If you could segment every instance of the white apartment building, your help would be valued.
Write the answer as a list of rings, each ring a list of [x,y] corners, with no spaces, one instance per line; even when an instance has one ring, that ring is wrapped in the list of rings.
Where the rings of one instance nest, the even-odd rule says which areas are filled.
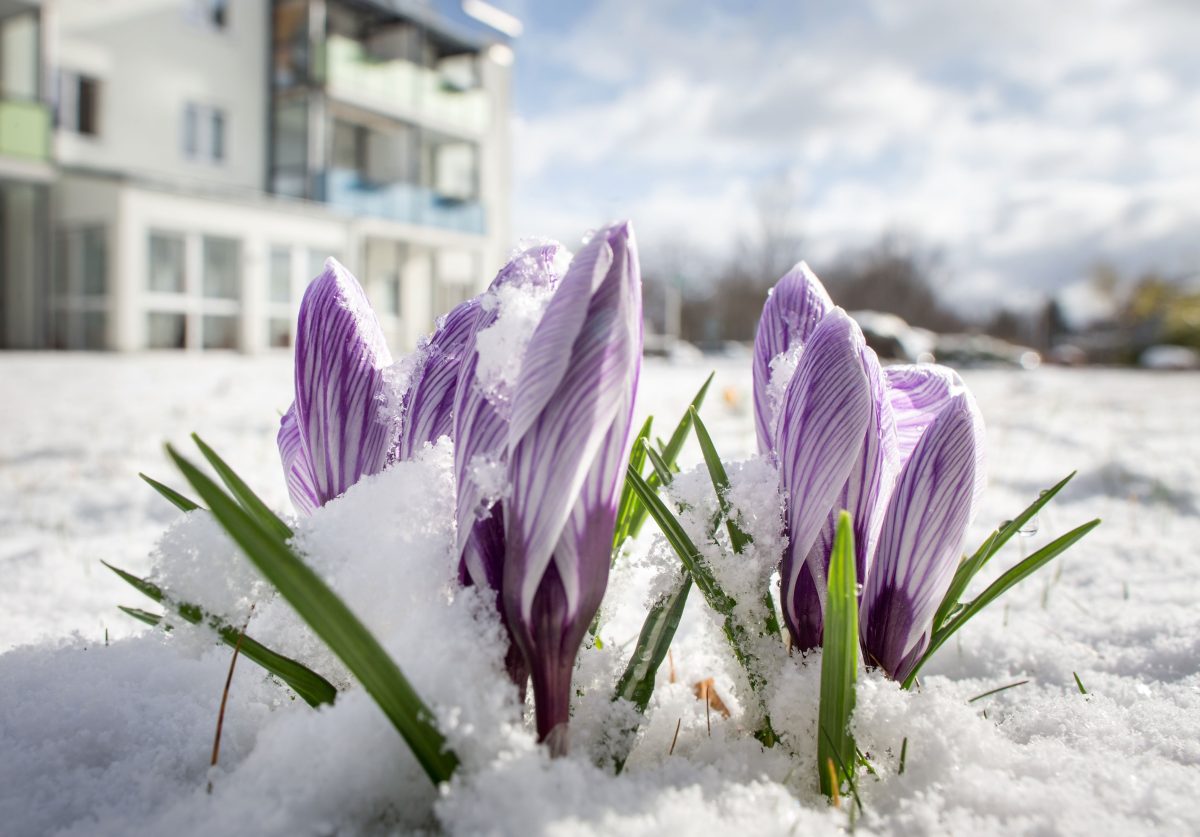
[[[395,350],[411,347],[441,312],[481,289],[509,248],[509,41],[518,24],[484,3],[389,0],[44,0],[40,5],[42,67],[54,116],[52,184],[49,189],[51,279],[7,268],[0,277],[11,300],[4,310],[9,320],[45,320],[0,334],[2,345],[86,349],[260,349],[289,346],[303,288],[333,254],[361,279]]]

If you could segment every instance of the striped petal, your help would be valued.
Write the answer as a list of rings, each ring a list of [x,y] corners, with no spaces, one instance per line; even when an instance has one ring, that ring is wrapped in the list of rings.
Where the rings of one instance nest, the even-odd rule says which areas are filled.
[[[289,494],[296,509],[301,515],[309,515],[321,505],[317,494],[312,468],[303,444],[293,404],[282,418],[277,439]]]
[[[820,643],[820,615],[824,598],[825,572],[821,562],[807,560],[860,455],[872,412],[872,388],[863,364],[865,342],[857,325],[841,309],[833,308],[812,333],[797,370],[787,388],[777,429],[776,446],[782,483],[787,499],[786,523],[789,540],[780,566],[784,616],[797,646],[804,650]]]
[[[977,447],[976,480],[974,490],[974,501],[978,503],[986,483],[985,446],[982,441],[985,437],[982,416],[961,377],[952,369],[938,364],[902,364],[888,367],[885,371],[887,380],[887,396],[895,419],[897,440],[901,466],[908,459],[925,429],[942,409],[957,395],[966,394],[980,443]]]
[[[453,404],[455,449],[455,472],[457,476],[456,513],[461,576],[464,580],[499,591],[504,553],[502,504],[491,505],[497,494],[493,471],[504,468],[507,456],[508,421],[477,379],[478,354],[474,335],[492,326],[500,315],[500,309],[494,298],[483,303],[464,352]],[[556,243],[551,242],[528,248],[514,256],[496,276],[489,289],[489,294],[506,287],[534,290],[556,287],[562,275],[560,264],[565,249]]]
[[[776,403],[786,381],[778,381],[772,387],[772,364],[779,356],[803,347],[822,318],[834,306],[821,282],[805,263],[801,262],[779,280],[769,294],[762,311],[756,332],[753,365],[753,389],[756,427],[760,452],[765,454],[773,450]]]
[[[480,299],[476,297],[461,303],[439,320],[435,331],[418,349],[421,361],[403,398],[396,458],[402,460],[410,459],[425,445],[453,432],[453,403],[462,361],[467,352],[480,312]]]
[[[961,545],[973,512],[978,448],[982,446],[970,395],[964,392],[953,396],[928,424],[903,467],[885,513],[871,575],[867,581],[862,610],[862,643],[868,659],[896,679],[903,678],[917,657],[915,651],[928,633],[933,615],[951,581],[960,556]]]
[[[328,259],[323,273],[310,284],[302,301],[297,329],[294,412],[300,443],[310,465],[313,493],[320,506],[342,493],[363,476],[375,473],[385,467],[392,428],[382,408],[383,373],[392,360],[375,314],[357,280],[334,259]]]
[[[506,556],[503,572],[504,613],[532,671],[539,737],[551,740],[551,750],[561,750],[570,698],[570,679],[579,643],[597,609],[606,585],[621,468],[628,451],[632,401],[640,366],[642,335],[640,277],[632,229],[626,223],[601,230],[575,257],[531,339],[514,394],[509,435],[511,496],[505,507]]]

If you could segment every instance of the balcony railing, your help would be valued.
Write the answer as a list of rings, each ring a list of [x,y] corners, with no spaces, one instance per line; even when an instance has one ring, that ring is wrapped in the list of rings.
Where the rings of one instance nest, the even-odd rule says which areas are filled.
[[[28,101],[0,99],[0,155],[19,157],[37,161],[45,161],[49,159],[50,146],[49,142],[51,121],[49,109],[41,103]]]
[[[361,44],[343,36],[331,36],[325,44],[327,82],[331,93],[352,102],[361,103],[401,117],[428,120],[436,124],[477,134],[487,131],[490,116],[487,97],[482,89],[455,89],[436,71],[402,59],[376,60],[367,56]]]
[[[325,199],[332,208],[357,216],[380,217],[407,223],[430,226],[474,234],[482,234],[486,231],[483,208],[479,203],[448,198],[440,195],[430,189],[405,183],[371,184],[363,182],[355,171],[334,169],[325,176]]]

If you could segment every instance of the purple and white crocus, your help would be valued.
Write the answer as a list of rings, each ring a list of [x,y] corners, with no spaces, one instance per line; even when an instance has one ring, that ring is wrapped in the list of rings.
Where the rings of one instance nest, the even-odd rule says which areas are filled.
[[[526,346],[507,410],[490,410],[476,391],[480,383],[463,374],[456,399],[458,444],[464,451],[458,477],[469,480],[468,467],[480,453],[502,457],[508,495],[481,520],[476,514],[478,498],[460,491],[460,515],[476,520],[469,534],[460,534],[466,573],[477,583],[498,587],[502,615],[532,679],[538,735],[556,755],[566,751],[573,668],[578,649],[606,590],[619,487],[628,453],[633,402],[640,367],[642,344],[640,273],[632,228],[626,222],[599,231],[571,261]],[[553,270],[546,270],[545,282],[554,282]],[[552,252],[534,258],[554,259]]]
[[[393,440],[391,425],[384,412],[384,372],[393,362],[377,318],[356,278],[332,257],[326,261],[324,272],[310,283],[302,300],[297,327],[295,363],[295,400],[281,420],[278,442],[290,496],[298,512],[306,516],[347,490],[362,477],[379,472],[386,465]]]
[[[983,486],[983,423],[972,398],[954,371],[930,364],[881,367],[856,324],[833,303],[815,275],[803,263],[785,276],[767,301],[756,338],[754,374],[756,423],[764,453],[777,461],[786,498],[787,545],[780,565],[783,614],[794,643],[801,651],[821,646],[823,614],[835,512],[848,508],[854,520],[858,577],[865,587],[860,612],[860,636],[866,659],[897,680],[909,674],[927,645],[934,613],[954,574],[963,540]]]

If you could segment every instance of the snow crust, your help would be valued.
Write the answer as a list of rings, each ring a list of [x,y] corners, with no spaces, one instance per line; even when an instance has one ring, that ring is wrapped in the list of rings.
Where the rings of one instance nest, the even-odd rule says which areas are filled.
[[[0,594],[0,727],[0,822],[4,834],[460,834],[844,833],[849,814],[826,805],[814,787],[819,656],[789,657],[781,644],[756,639],[755,654],[770,681],[765,704],[783,744],[766,752],[748,735],[760,710],[714,619],[695,590],[623,775],[600,768],[631,708],[609,700],[650,600],[678,578],[677,564],[649,521],[618,562],[603,609],[602,644],[579,655],[570,758],[549,761],[502,670],[503,637],[490,600],[453,584],[452,449],[447,439],[357,485],[297,527],[296,546],[378,636],[432,709],[464,765],[448,787],[435,792],[380,711],[202,512],[180,516],[132,475],[139,469],[180,486],[156,451],[158,439],[197,429],[278,509],[288,508],[274,445],[275,408],[290,401],[290,366],[283,358],[104,358],[5,356],[0,373],[25,396],[0,416],[0,560],[7,582]],[[1073,468],[1080,475],[1040,516],[1039,531],[1005,547],[977,589],[1036,547],[1093,516],[1106,522],[1071,552],[974,620],[926,667],[921,691],[909,692],[862,672],[854,733],[877,774],[860,776],[862,834],[1193,833],[1200,829],[1194,798],[1200,787],[1200,479],[1200,376],[1046,370],[967,373],[989,426],[991,484],[968,547]],[[753,545],[735,557],[698,452],[690,444],[669,497],[721,581],[739,600],[738,618],[755,625],[764,612],[756,596],[783,546],[778,488],[769,465],[754,457],[748,364],[723,363],[703,414],[730,471],[729,503]],[[238,662],[217,770],[207,766],[230,651],[201,630],[143,631],[111,606],[153,607],[95,563],[99,557],[128,568],[240,624],[254,601],[249,635],[314,667],[344,690],[334,706],[314,711],[246,660]],[[638,402],[665,436],[710,367],[647,364]],[[693,684],[711,677],[730,718],[697,701]],[[969,703],[989,689],[1027,679],[1031,682]]]

